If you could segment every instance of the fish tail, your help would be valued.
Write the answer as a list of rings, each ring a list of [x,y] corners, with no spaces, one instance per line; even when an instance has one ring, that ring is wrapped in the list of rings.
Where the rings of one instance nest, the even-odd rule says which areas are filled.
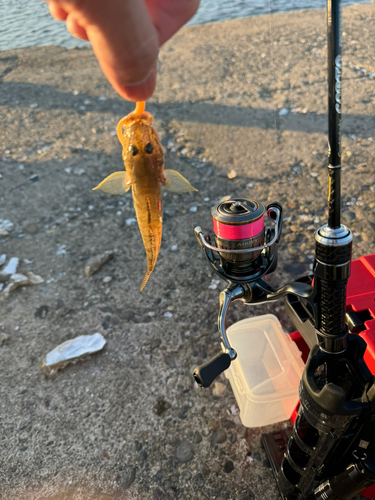
[[[140,289],[140,291],[142,291],[147,283],[152,271],[151,269],[151,271],[147,270],[147,271],[142,282]]]

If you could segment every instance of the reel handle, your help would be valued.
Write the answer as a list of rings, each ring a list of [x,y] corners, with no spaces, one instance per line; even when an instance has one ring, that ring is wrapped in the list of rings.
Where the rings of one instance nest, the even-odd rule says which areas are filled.
[[[199,366],[194,370],[193,375],[198,385],[205,388],[209,387],[216,378],[223,372],[228,369],[231,363],[230,355],[224,352],[221,352],[205,363]]]

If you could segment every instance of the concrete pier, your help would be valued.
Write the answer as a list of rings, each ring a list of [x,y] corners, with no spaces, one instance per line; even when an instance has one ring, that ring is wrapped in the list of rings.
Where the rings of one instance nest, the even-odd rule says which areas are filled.
[[[245,19],[182,29],[160,52],[158,87],[146,108],[155,115],[155,125],[164,146],[166,167],[180,171],[200,192],[180,195],[165,194],[163,240],[157,264],[143,293],[138,292],[147,265],[142,242],[134,216],[131,193],[119,197],[91,191],[104,177],[123,168],[120,145],[115,133],[116,123],[134,107],[117,96],[106,81],[91,50],[69,50],[53,47],[13,50],[0,53],[0,223],[7,219],[13,224],[0,239],[0,254],[20,258],[18,273],[32,271],[45,279],[43,284],[19,288],[6,296],[0,291],[0,496],[1,500],[276,500],[280,497],[259,436],[271,428],[245,429],[241,424],[234,396],[224,375],[211,389],[200,389],[193,384],[191,369],[220,350],[216,321],[219,292],[226,284],[216,282],[193,235],[196,225],[211,233],[210,208],[224,196],[246,197],[263,202],[280,201],[284,206],[285,222],[278,269],[269,281],[279,286],[310,270],[313,261],[314,233],[327,219],[327,103],[325,11],[316,10]],[[343,220],[354,232],[354,258],[375,252],[375,3],[351,6],[343,9],[343,112],[342,135],[343,181]],[[42,356],[67,339],[97,332],[104,335],[108,343],[102,352],[66,368],[50,379],[38,370]],[[230,322],[258,314],[276,313],[287,332],[294,330],[281,303],[252,307],[235,303],[229,313]],[[93,276],[86,276],[83,269],[90,258],[111,249],[115,257]]]

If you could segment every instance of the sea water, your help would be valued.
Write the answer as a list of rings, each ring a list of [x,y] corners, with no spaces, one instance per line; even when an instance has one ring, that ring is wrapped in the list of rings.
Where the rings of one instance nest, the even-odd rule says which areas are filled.
[[[54,21],[49,13],[48,5],[40,0],[0,0],[0,50],[32,46],[55,45],[71,48],[77,46],[83,46],[88,43],[76,39],[66,31],[64,23]],[[200,8],[188,25],[194,25],[220,21],[237,18],[273,13],[320,8],[325,8],[325,0],[201,0]],[[343,5],[366,2],[366,0],[359,2],[354,2],[350,0],[342,0]]]

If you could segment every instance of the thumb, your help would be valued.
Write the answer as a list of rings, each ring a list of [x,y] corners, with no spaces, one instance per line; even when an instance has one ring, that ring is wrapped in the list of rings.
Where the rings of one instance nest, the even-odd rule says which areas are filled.
[[[136,101],[147,100],[153,93],[156,84],[157,60],[159,45],[158,35],[143,0],[84,0],[61,0],[58,5],[68,13],[67,23],[77,23],[86,33],[88,39],[91,43],[95,54],[106,77],[117,92],[126,99]]]

